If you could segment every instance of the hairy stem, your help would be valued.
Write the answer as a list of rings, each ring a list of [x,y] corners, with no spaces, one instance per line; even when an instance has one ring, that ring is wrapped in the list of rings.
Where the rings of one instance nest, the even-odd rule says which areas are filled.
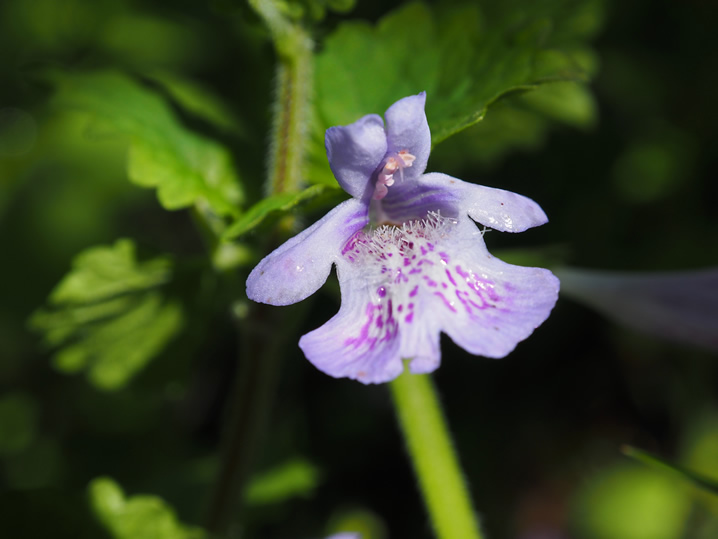
[[[429,375],[414,375],[406,372],[390,384],[399,421],[413,465],[436,535],[440,539],[481,539],[482,535],[472,506],[470,497],[434,386]]]
[[[300,190],[302,182],[302,171],[305,154],[308,127],[310,119],[310,103],[312,90],[313,42],[301,25],[292,22],[283,15],[274,0],[250,0],[250,4],[264,20],[272,35],[279,60],[276,72],[272,133],[268,162],[269,174],[265,189],[268,195]]]

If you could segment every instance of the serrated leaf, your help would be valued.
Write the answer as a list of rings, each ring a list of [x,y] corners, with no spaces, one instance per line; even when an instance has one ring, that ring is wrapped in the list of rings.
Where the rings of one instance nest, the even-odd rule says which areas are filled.
[[[714,494],[718,494],[718,480],[710,478],[695,472],[671,463],[647,452],[627,445],[620,448],[624,454],[641,462],[652,468],[673,474],[681,477],[685,480],[704,490],[706,490]]]
[[[48,306],[35,312],[30,321],[32,327],[43,334],[45,342],[56,350],[53,360],[56,367],[63,372],[70,373],[86,370],[89,380],[100,389],[110,390],[122,387],[167,345],[181,329],[183,317],[181,304],[165,297],[159,288],[171,280],[172,263],[169,259],[161,257],[144,262],[136,260],[134,243],[123,238],[110,247],[93,247],[75,257],[72,269],[53,290],[48,300]]]
[[[67,303],[86,303],[105,300],[117,295],[150,288],[166,283],[170,277],[171,261],[165,257],[139,263],[136,258],[134,242],[124,239],[116,242],[113,247],[98,247],[89,249],[77,255],[73,261],[73,271],[64,278],[52,292],[51,301],[56,304]]]
[[[425,4],[413,3],[402,7],[381,19],[376,26],[354,22],[343,23],[327,39],[317,60],[316,77],[318,114],[323,127],[347,124],[368,113],[380,113],[396,100],[421,91],[427,91],[427,112],[434,144],[483,119],[489,106],[505,96],[527,91],[550,81],[585,80],[591,68],[585,43],[601,20],[601,2],[592,0],[573,2],[562,0],[545,0],[526,4],[513,2],[469,4],[434,13]]]
[[[223,240],[229,240],[245,234],[260,224],[273,213],[286,212],[303,202],[307,201],[316,197],[331,189],[330,187],[323,185],[314,185],[297,193],[284,193],[267,197],[248,209],[239,219],[229,226],[223,236]]]
[[[50,78],[56,85],[57,91],[53,101],[56,107],[86,112],[102,130],[126,136],[130,142],[128,173],[131,181],[141,186],[156,188],[160,203],[167,209],[174,210],[197,204],[206,204],[219,216],[237,216],[243,196],[239,179],[234,169],[230,153],[219,143],[190,130],[181,123],[162,98],[156,93],[121,73],[110,71],[92,73],[53,73]]]
[[[159,496],[145,495],[138,495],[126,497],[120,486],[110,478],[102,477],[92,481],[88,487],[91,507],[97,518],[104,526],[114,539],[202,539],[208,537],[207,533],[200,528],[186,525],[179,521],[173,509],[163,500]]]

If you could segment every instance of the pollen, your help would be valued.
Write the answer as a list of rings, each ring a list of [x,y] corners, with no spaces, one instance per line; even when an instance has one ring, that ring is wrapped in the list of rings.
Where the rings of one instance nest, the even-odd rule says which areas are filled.
[[[403,181],[403,169],[412,166],[416,158],[408,150],[404,149],[388,157],[384,163],[384,165],[378,175],[373,196],[373,200],[382,200],[388,193],[388,187],[390,187],[395,183],[394,174],[399,170],[400,180]]]

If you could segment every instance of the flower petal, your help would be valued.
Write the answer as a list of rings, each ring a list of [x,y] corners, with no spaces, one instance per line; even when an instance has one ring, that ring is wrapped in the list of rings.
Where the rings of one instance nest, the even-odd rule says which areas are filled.
[[[331,265],[341,254],[342,247],[351,236],[366,225],[368,221],[368,208],[366,204],[356,199],[350,199],[340,204],[313,225],[289,240],[266,257],[253,269],[247,280],[247,296],[254,301],[275,305],[289,305],[302,300],[312,294],[326,281],[331,269]]]
[[[425,171],[431,148],[431,136],[424,108],[426,99],[426,92],[399,100],[387,109],[385,116],[386,122],[387,152],[391,154],[406,150],[415,157],[412,166],[403,169],[403,184],[410,184]],[[399,184],[395,190],[399,191],[403,185]]]
[[[442,215],[457,217],[465,213],[482,225],[504,232],[521,232],[529,228],[544,224],[549,220],[539,205],[531,199],[512,192],[483,186],[463,181],[441,173],[430,173],[422,176],[402,198],[395,197],[382,202],[382,208],[386,215],[393,220],[400,222],[423,217],[429,211],[441,211]]]
[[[445,267],[446,277],[441,280],[434,296],[434,305],[431,311],[442,331],[448,334],[454,342],[472,354],[495,358],[503,357],[512,351],[518,343],[528,337],[548,317],[558,298],[560,282],[549,270],[510,265],[488,254],[481,234],[471,222],[459,222],[456,233],[441,246],[447,253]]]
[[[363,274],[361,265],[354,266],[345,263],[336,265],[342,293],[342,302],[339,312],[324,325],[300,338],[299,345],[310,362],[320,370],[334,377],[346,377],[358,380],[364,384],[385,382],[395,378],[402,372],[403,366],[399,352],[401,341],[397,333],[398,323],[394,316],[391,301],[384,303],[373,295],[367,280]]]
[[[409,369],[414,373],[432,372],[440,363],[439,333],[444,331],[459,345],[474,354],[502,358],[547,318],[557,299],[559,282],[548,270],[509,265],[491,256],[486,249],[481,233],[470,219],[458,220],[434,215],[425,220],[400,227],[381,227],[373,231],[361,231],[348,242],[337,265],[342,295],[342,303],[339,313],[322,327],[302,337],[300,345],[308,359],[319,369],[333,376],[354,378],[366,383],[388,382],[403,371],[402,359],[410,360]]]
[[[694,344],[713,350],[718,350],[718,268],[701,271],[665,273],[629,273],[588,270],[573,268],[562,268],[556,271],[563,283],[562,293],[600,312],[612,320],[631,328],[670,340]]]
[[[440,331],[434,317],[427,313],[432,313],[431,309],[435,307],[430,298],[420,295],[416,297],[417,313],[424,313],[423,318],[415,323],[407,323],[405,318],[400,333],[401,341],[400,354],[403,359],[410,359],[409,371],[414,374],[423,374],[432,372],[439,367],[441,359],[440,338]]]
[[[343,189],[355,198],[370,196],[373,191],[373,185],[369,185],[372,175],[385,157],[387,150],[387,142],[383,122],[380,116],[374,114],[363,117],[350,125],[333,127],[328,129],[325,136],[325,145],[329,162],[332,172]]]

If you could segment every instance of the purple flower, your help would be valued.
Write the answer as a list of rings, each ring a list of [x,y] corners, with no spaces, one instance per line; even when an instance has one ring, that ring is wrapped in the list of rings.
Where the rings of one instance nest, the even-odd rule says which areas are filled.
[[[330,167],[342,188],[354,197],[338,205],[324,217],[265,257],[249,275],[246,294],[253,300],[274,305],[288,305],[302,300],[315,292],[328,278],[332,264],[336,264],[342,299],[339,312],[323,326],[301,337],[299,344],[308,359],[321,371],[335,377],[350,377],[365,383],[382,383],[396,378],[402,371],[404,358],[414,374],[434,371],[440,363],[439,332],[447,333],[454,342],[473,354],[496,358],[505,356],[547,318],[557,299],[559,281],[549,270],[508,265],[489,254],[475,222],[500,231],[520,232],[548,221],[544,213],[534,201],[514,193],[468,183],[440,173],[424,174],[432,143],[424,110],[425,92],[399,100],[385,112],[386,124],[379,115],[368,115],[350,125],[329,128],[325,140]]]

